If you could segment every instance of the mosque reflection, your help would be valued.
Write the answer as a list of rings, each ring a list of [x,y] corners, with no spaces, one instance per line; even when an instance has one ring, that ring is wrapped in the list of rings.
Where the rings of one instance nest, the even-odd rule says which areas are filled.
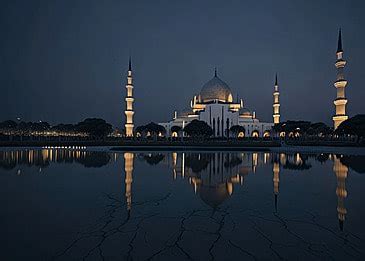
[[[95,152],[83,150],[45,149],[12,150],[0,151],[0,169],[15,170],[16,175],[22,175],[25,168],[35,166],[40,172],[52,164],[59,164],[78,163],[86,167],[102,167],[113,162],[117,162],[119,157],[124,161],[124,168],[125,197],[127,209],[131,210],[133,206],[132,192],[133,178],[133,172],[135,160],[143,161],[150,165],[162,165],[171,170],[173,180],[180,178],[185,179],[192,188],[193,192],[199,196],[204,203],[214,209],[217,208],[233,195],[236,186],[244,186],[246,177],[256,172],[259,167],[266,165],[271,166],[273,191],[273,210],[278,213],[278,205],[280,189],[280,176],[283,171],[305,171],[311,168],[314,161],[322,163],[329,161],[337,180],[336,195],[338,200],[337,207],[339,226],[342,231],[347,212],[345,205],[345,200],[347,196],[346,183],[347,176],[350,168],[358,173],[365,173],[363,162],[365,158],[364,156],[348,156],[329,154],[272,153],[240,152],[212,152],[208,153],[188,152],[168,152],[138,153],[126,152],[122,154],[116,153]]]
[[[280,176],[280,171],[284,169],[289,170],[306,170],[312,167],[310,159],[323,163],[329,160],[333,162],[333,171],[337,179],[337,183],[336,194],[338,199],[337,210],[340,230],[342,230],[347,212],[345,205],[345,198],[347,197],[346,182],[348,167],[344,164],[342,155],[324,154],[303,155],[298,153],[291,154],[277,153],[227,153],[223,152],[207,153],[185,152],[178,153],[174,152],[171,153],[143,153],[137,154],[138,159],[145,160],[149,165],[163,164],[172,170],[172,175],[175,180],[180,177],[188,180],[189,184],[193,187],[194,193],[198,195],[204,203],[214,209],[217,208],[234,193],[234,186],[244,186],[245,177],[251,173],[255,173],[260,166],[268,164],[272,165],[272,172],[274,211],[278,213],[278,204]],[[131,152],[124,152],[125,166],[125,192],[127,209],[131,211],[132,205],[132,181],[134,160],[135,154]]]

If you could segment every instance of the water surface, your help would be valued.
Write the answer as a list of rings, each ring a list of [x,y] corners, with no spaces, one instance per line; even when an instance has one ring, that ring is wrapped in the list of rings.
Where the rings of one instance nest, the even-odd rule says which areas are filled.
[[[365,255],[365,211],[363,205],[365,182],[364,157],[328,154],[294,154],[251,152],[174,152],[112,153],[54,149],[34,150],[18,149],[0,152],[0,189],[2,242],[0,256],[1,260],[22,260],[26,259],[45,260],[118,260],[122,259],[147,260],[243,260],[281,259],[340,260],[359,260]]]

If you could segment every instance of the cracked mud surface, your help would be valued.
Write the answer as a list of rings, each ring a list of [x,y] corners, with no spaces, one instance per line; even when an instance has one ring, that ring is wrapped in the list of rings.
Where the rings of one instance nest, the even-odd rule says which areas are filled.
[[[147,202],[136,202],[135,209],[129,212],[124,210],[126,205],[108,194],[108,198],[111,202],[105,216],[91,229],[81,233],[61,252],[54,258],[58,260],[66,260],[70,257],[85,260],[108,260],[120,257],[126,260],[167,260],[172,258],[180,260],[233,260],[237,258],[251,260],[271,259],[288,260],[299,257],[305,259],[316,260],[338,260],[345,256],[349,259],[359,259],[363,254],[363,244],[361,238],[347,231],[341,232],[318,222],[315,214],[308,212],[299,218],[297,213],[294,217],[284,217],[276,213],[266,215],[255,209],[232,209],[228,206],[213,210],[208,208],[195,209],[167,216],[161,213],[164,204],[168,204],[169,194]],[[116,240],[120,244],[117,250],[111,249]],[[139,212],[139,206],[144,210]]]

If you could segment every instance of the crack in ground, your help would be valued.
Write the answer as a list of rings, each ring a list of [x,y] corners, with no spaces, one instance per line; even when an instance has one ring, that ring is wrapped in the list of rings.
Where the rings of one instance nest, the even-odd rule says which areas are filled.
[[[232,240],[228,240],[229,244],[235,248],[239,250],[245,254],[251,257],[253,258],[251,259],[258,260],[258,258],[250,252],[244,249],[238,245],[232,242]]]
[[[129,210],[125,218],[118,226],[107,229],[108,226],[114,221],[116,217],[114,215],[116,212],[126,206],[127,204],[115,198],[109,194],[105,194],[107,199],[114,201],[114,204],[107,204],[108,209],[106,210],[106,214],[98,219],[97,220],[96,224],[92,226],[92,231],[78,233],[79,236],[75,239],[63,250],[58,254],[56,254],[52,259],[57,259],[65,255],[81,241],[87,239],[93,238],[97,238],[100,240],[93,247],[89,249],[87,253],[81,259],[85,260],[97,249],[99,257],[103,260],[105,259],[102,250],[102,246],[106,239],[113,235],[117,233],[123,233],[127,232],[122,230],[124,226],[128,224],[132,219],[135,220],[141,219],[143,221],[147,217],[137,217],[131,218],[131,213]],[[167,193],[164,197],[154,200],[150,200],[139,202],[134,203],[139,206],[151,204],[158,205],[163,201],[170,197],[171,193]]]

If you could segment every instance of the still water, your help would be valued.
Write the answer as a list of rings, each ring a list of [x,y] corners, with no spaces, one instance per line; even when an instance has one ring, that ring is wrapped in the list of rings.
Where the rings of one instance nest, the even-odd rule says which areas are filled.
[[[1,260],[124,260],[252,260],[298,259],[309,260],[359,260],[365,257],[365,166],[365,157],[328,154],[295,154],[252,152],[122,152],[118,153],[62,150],[58,149],[34,150],[18,150],[0,151],[0,202]]]

